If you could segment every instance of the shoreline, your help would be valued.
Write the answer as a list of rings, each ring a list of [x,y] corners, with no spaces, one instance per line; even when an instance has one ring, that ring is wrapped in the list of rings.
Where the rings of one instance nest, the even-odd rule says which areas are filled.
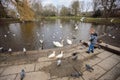
[[[4,23],[15,22],[32,22],[44,20],[50,20],[61,19],[68,20],[72,19],[73,20],[77,20],[81,22],[89,23],[93,23],[106,24],[110,24],[117,23],[115,24],[119,23],[118,24],[120,23],[120,19],[118,18],[107,18],[108,19],[104,18],[95,18],[89,17],[85,17],[85,20],[83,21],[79,20],[83,17],[77,17],[73,16],[71,17],[65,16],[63,17],[41,17],[35,20],[31,21],[20,21],[19,19],[7,18],[2,18],[0,19],[0,23]],[[112,23],[111,21],[113,19]]]

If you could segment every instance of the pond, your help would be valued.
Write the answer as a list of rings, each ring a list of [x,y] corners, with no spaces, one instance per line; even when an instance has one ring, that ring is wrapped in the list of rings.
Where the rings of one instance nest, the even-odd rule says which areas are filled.
[[[95,29],[98,34],[98,35],[102,35],[106,33],[107,35],[101,38],[103,41],[104,42],[115,46],[120,47],[120,31],[119,33],[120,29],[119,24],[103,25],[96,24],[92,23],[85,23],[77,21],[71,20],[66,20],[68,21],[58,19],[56,20],[44,21],[32,22],[14,23],[4,24],[0,24],[0,47],[2,47],[6,50],[9,50],[7,49],[12,48],[13,51],[22,51],[24,47],[25,48],[28,50],[36,50],[41,49],[42,46],[44,50],[45,49],[48,49],[55,48],[54,44],[53,46],[53,41],[56,41],[61,42],[61,40],[65,40],[63,42],[64,46],[68,45],[66,40],[68,39],[72,40],[73,44],[78,44],[80,40],[83,40],[88,41],[89,39],[89,34],[91,27]],[[43,44],[40,43],[40,40],[43,40]],[[75,27],[78,26],[77,28]]]

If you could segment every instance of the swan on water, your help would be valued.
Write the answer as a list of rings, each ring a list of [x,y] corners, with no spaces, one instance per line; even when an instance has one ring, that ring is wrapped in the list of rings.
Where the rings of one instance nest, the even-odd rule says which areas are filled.
[[[55,56],[55,51],[53,51],[52,54],[49,55],[48,58],[54,58]]]
[[[83,22],[85,18],[86,17],[83,17],[79,20]]]
[[[75,25],[75,30],[78,30],[78,25]]]
[[[61,53],[56,56],[57,59],[61,59],[63,56],[63,51],[61,51]]]
[[[68,39],[67,38],[67,42],[69,45],[72,44],[72,40]]]
[[[41,44],[42,42],[43,44],[43,40],[39,40]]]
[[[57,47],[63,47],[63,41],[65,40],[61,40],[61,43],[56,41],[53,41],[53,44]]]

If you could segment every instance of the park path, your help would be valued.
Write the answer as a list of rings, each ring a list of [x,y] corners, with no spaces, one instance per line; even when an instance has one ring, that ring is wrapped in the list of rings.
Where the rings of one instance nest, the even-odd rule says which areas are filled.
[[[2,59],[2,58],[0,59],[4,61],[0,63],[0,80],[20,80],[20,72],[23,68],[25,70],[26,74],[24,80],[120,80],[120,56],[113,53],[105,50],[103,49],[95,49],[94,53],[88,54],[87,52],[86,54],[87,47],[81,46],[81,44],[77,44],[79,45],[73,45],[62,48],[57,49],[43,50],[27,52],[27,55],[22,54],[21,56],[19,53],[14,55],[12,55],[10,59]],[[64,55],[62,59],[62,63],[61,66],[58,67],[56,64],[56,59],[48,59],[48,55],[53,51],[55,50],[58,55],[61,50],[64,51]],[[84,74],[78,78],[71,77],[70,75],[77,71],[78,71]],[[74,62],[71,58],[72,53],[73,53],[76,52],[78,53],[78,59],[75,61]],[[95,69],[91,72],[87,71],[85,65],[86,64],[88,64],[94,68]],[[2,55],[1,57],[5,56],[6,55]],[[19,57],[18,55],[19,54]],[[5,62],[7,63],[4,63]]]

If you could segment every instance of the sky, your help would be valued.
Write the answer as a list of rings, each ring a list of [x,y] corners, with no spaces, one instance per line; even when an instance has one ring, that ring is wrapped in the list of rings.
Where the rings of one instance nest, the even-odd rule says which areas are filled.
[[[63,5],[67,7],[69,7],[73,1],[76,1],[74,0],[41,0],[43,5],[44,6],[48,4],[52,4],[56,6],[58,8],[62,6]],[[92,2],[92,0],[78,0],[80,1],[84,1],[84,3],[88,4],[88,2]],[[88,11],[92,11],[92,6],[91,6]],[[85,8],[87,5],[84,5]],[[38,1],[40,0],[35,0]],[[85,12],[85,9],[84,10]]]

